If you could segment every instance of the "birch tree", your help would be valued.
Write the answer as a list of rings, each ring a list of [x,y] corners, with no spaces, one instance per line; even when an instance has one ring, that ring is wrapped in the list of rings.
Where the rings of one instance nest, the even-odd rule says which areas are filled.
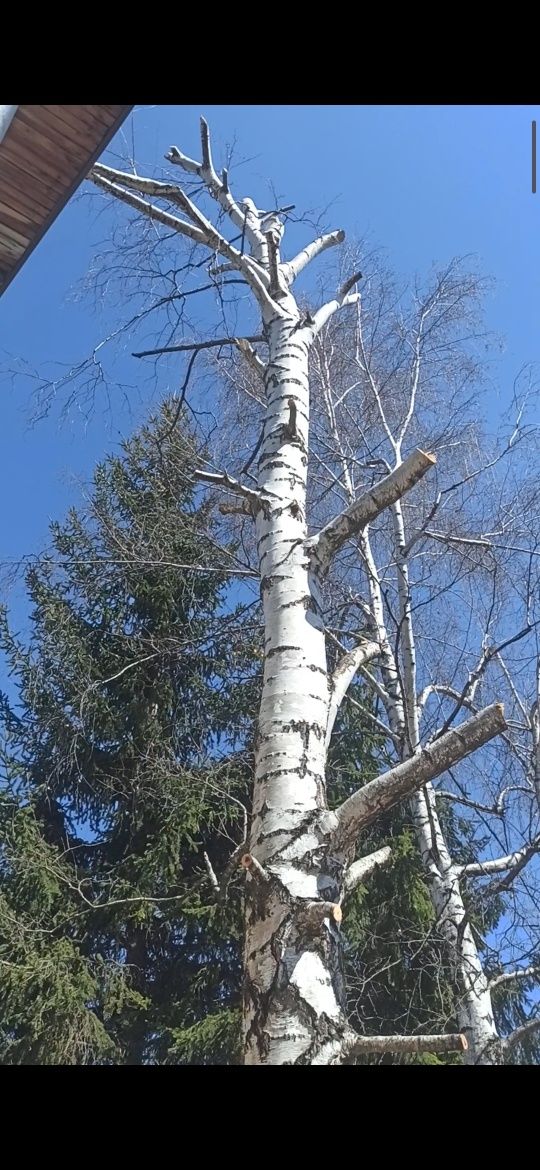
[[[536,550],[532,532],[523,532],[524,486],[521,447],[531,432],[524,419],[524,401],[517,401],[514,421],[498,441],[482,441],[473,390],[479,371],[475,349],[483,338],[472,308],[482,290],[479,281],[454,263],[435,275],[428,288],[417,287],[409,306],[387,277],[373,271],[369,293],[357,307],[354,324],[331,327],[314,345],[312,385],[318,404],[313,440],[318,478],[353,505],[358,481],[370,467],[380,466],[383,474],[402,464],[405,442],[427,442],[439,456],[437,473],[413,496],[392,501],[390,523],[367,525],[342,560],[337,576],[342,605],[334,603],[334,620],[351,609],[361,615],[380,652],[368,666],[359,666],[379,699],[392,751],[399,760],[414,759],[425,736],[447,734],[466,711],[477,713],[482,699],[507,693],[514,709],[518,700],[501,664],[535,635],[533,558]],[[500,1036],[491,991],[535,975],[530,963],[488,978],[494,956],[471,922],[469,885],[476,884],[475,895],[488,900],[516,889],[526,874],[528,910],[519,922],[512,906],[514,942],[526,926],[536,937],[527,945],[537,952],[537,873],[535,862],[539,844],[537,811],[526,798],[534,795],[534,780],[510,785],[508,778],[516,763],[515,729],[528,732],[533,744],[521,749],[521,760],[534,752],[534,714],[524,728],[521,709],[490,758],[485,754],[470,763],[466,773],[437,789],[431,782],[411,796],[410,808],[439,927],[445,936],[454,973],[459,1026],[468,1039],[467,1061],[486,1065],[504,1059],[540,1025],[534,1008],[525,1028]],[[463,865],[455,861],[440,816],[446,802],[475,813],[487,834],[482,859]],[[501,880],[479,882],[496,873]]]
[[[250,197],[235,198],[226,169],[219,174],[213,163],[208,126],[202,118],[199,159],[191,159],[174,146],[166,157],[175,171],[164,182],[96,164],[89,176],[97,187],[191,248],[190,264],[207,262],[213,280],[232,274],[247,286],[259,319],[255,333],[177,345],[193,355],[203,348],[232,346],[260,382],[255,397],[261,409],[261,440],[240,473],[212,464],[195,472],[200,483],[227,496],[225,508],[253,521],[264,616],[264,675],[257,731],[249,838],[240,863],[246,874],[244,1057],[246,1064],[329,1064],[367,1053],[458,1050],[475,1062],[488,1060],[495,1036],[489,993],[460,891],[461,876],[452,864],[439,821],[431,783],[506,731],[503,709],[498,700],[478,709],[468,688],[455,713],[424,734],[420,717],[428,697],[417,694],[416,649],[410,586],[410,544],[429,534],[426,523],[409,535],[404,508],[421,511],[436,475],[434,446],[412,441],[425,338],[452,289],[430,299],[420,309],[416,334],[406,365],[393,374],[408,397],[393,396],[392,411],[385,409],[380,377],[362,338],[361,272],[353,265],[331,296],[310,311],[295,294],[295,282],[322,254],[344,243],[341,229],[318,236],[289,260],[282,257],[285,209],[260,210]],[[341,922],[345,897],[389,856],[364,856],[357,850],[364,830],[389,808],[409,798],[438,915],[455,958],[460,1032],[446,1035],[385,1037],[355,1034],[348,1024],[342,968]],[[337,714],[358,671],[370,680],[384,708],[394,759],[381,775],[358,787],[337,809],[329,809],[326,794],[326,756]],[[360,430],[377,416],[384,442],[365,447],[357,476],[358,451],[349,452],[336,415],[336,390],[351,409],[353,390],[324,380],[318,355],[329,332],[340,318],[356,323],[355,369],[362,391],[353,421]],[[332,673],[327,669],[327,585],[353,549],[367,584],[366,600],[359,601],[367,626],[342,652]],[[326,410],[333,444],[330,472],[340,504],[318,525],[308,488],[314,367]],[[380,523],[391,537],[399,646],[390,644],[386,574],[376,554],[372,534]],[[362,412],[368,390],[372,398],[366,417]]]

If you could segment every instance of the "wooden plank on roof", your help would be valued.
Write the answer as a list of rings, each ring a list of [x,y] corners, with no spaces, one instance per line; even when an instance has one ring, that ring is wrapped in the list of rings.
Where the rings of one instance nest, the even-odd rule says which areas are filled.
[[[30,237],[22,235],[20,232],[4,223],[3,222],[0,232],[0,238],[5,242],[6,240],[11,242],[18,246],[25,248],[30,241]]]
[[[17,142],[14,137],[2,143],[2,153],[6,160],[11,163],[33,179],[37,179],[44,187],[48,187],[54,196],[58,194],[58,185],[69,182],[71,170],[62,160],[52,160],[47,157],[42,147],[32,152],[28,151],[23,144]]]
[[[79,165],[83,164],[86,152],[83,145],[71,143],[59,134],[55,134],[46,127],[37,128],[25,122],[21,116],[17,121],[13,137],[13,141],[31,157],[42,158],[46,161],[56,159],[63,169],[65,166],[70,173],[76,160]]]
[[[72,128],[78,128],[81,135],[85,132],[91,132],[98,140],[100,133],[105,134],[110,125],[110,119],[102,113],[97,113],[98,107],[84,106],[45,106],[44,108],[52,113],[56,113],[58,120]]]
[[[130,110],[129,106],[84,105],[80,106],[36,106],[19,107],[0,146],[0,292],[5,290],[10,281],[82,181],[95,160],[102,152]]]
[[[46,215],[50,213],[53,203],[50,199],[45,203],[38,198],[37,193],[28,191],[22,187],[21,182],[16,182],[9,173],[0,156],[0,185],[3,198],[12,208],[20,208],[23,213],[28,215],[28,218],[38,226],[42,223]]]
[[[11,257],[17,259],[24,253],[24,247],[13,242],[8,239],[2,239],[1,246],[2,253]]]
[[[76,131],[72,131],[42,110],[39,114],[35,114],[29,107],[22,106],[17,115],[17,133],[24,127],[25,137],[27,132],[39,133],[68,157],[79,160],[82,167],[87,154],[87,148],[81,141],[80,136]]]
[[[49,213],[54,206],[56,192],[52,188],[45,185],[33,176],[5,158],[2,151],[0,158],[0,176],[4,176],[15,190],[20,189],[22,193],[28,196],[31,202],[35,201],[35,205],[42,210],[43,214]],[[42,222],[43,215],[39,218]]]
[[[34,220],[24,211],[20,205],[11,206],[1,182],[0,183],[0,223],[11,221],[14,227],[18,225],[22,231],[26,227],[30,232],[35,226],[36,221]]]

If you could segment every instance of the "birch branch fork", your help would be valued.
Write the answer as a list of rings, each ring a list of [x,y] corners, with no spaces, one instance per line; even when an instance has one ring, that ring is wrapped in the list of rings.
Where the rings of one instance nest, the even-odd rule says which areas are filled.
[[[494,704],[481,711],[463,724],[428,744],[414,755],[379,777],[369,782],[345,801],[337,811],[339,823],[338,837],[349,840],[356,838],[360,831],[397,802],[425,785],[506,729],[503,706],[499,704]]]
[[[322,573],[327,569],[332,558],[349,539],[360,532],[382,512],[393,504],[421,480],[426,473],[436,462],[436,456],[417,449],[392,472],[372,488],[363,494],[341,514],[327,524],[317,535],[307,542],[310,551]]]

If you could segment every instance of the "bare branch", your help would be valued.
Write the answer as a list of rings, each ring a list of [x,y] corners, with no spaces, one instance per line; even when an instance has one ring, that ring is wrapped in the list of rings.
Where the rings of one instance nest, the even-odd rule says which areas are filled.
[[[307,541],[307,546],[316,560],[320,571],[325,572],[331,559],[350,537],[360,532],[384,510],[390,506],[413,487],[436,462],[436,457],[417,449],[389,475],[362,495],[342,513],[323,528],[318,535]]]
[[[391,847],[384,847],[365,857],[361,858],[350,865],[346,873],[344,881],[344,898],[348,897],[359,885],[367,880],[377,868],[387,865],[391,861],[392,855]]]
[[[436,789],[435,794],[436,799],[448,799],[481,812],[498,817],[503,817],[503,812],[502,808],[499,809],[497,805],[489,806],[477,801],[449,791]]]
[[[194,477],[213,486],[223,487],[230,491],[243,497],[255,508],[259,508],[262,503],[262,497],[259,492],[243,485],[225,472],[219,473],[211,473],[196,468],[193,472]]]
[[[350,797],[336,810],[339,822],[337,833],[338,839],[348,841],[355,838],[362,829],[400,800],[416,791],[506,729],[506,723],[502,704],[493,704],[458,727],[433,740],[414,755],[379,777],[369,782]]]
[[[506,972],[492,978],[489,983],[489,988],[491,991],[502,985],[511,983],[519,980],[540,977],[540,966],[535,965],[524,968],[519,968],[510,972]]]
[[[151,218],[156,219],[193,240],[204,245],[219,255],[224,255],[234,268],[241,271],[261,306],[280,316],[284,312],[267,291],[268,276],[252,257],[247,257],[228,242],[180,188],[131,175],[97,164],[89,173],[89,179],[122,201],[127,203]],[[139,190],[175,202],[193,221],[192,225],[165,213],[124,188],[135,187]]]
[[[256,335],[245,338],[225,337],[208,340],[202,342],[182,343],[177,345],[164,347],[145,351],[136,352],[132,354],[133,357],[140,358],[175,352],[185,352],[215,348],[228,345],[235,346],[242,350],[244,343],[249,344],[251,343],[262,342],[266,339],[261,335]]]
[[[480,679],[485,672],[491,660],[499,654],[506,647],[520,640],[530,632],[532,627],[528,625],[516,634],[509,637],[498,646],[490,648],[485,644],[480,658],[476,667],[469,674],[467,681],[458,697],[454,707],[445,721],[440,733],[443,734],[449,728],[461,709],[462,705],[467,705],[473,698]],[[445,688],[448,694],[451,688]]]
[[[464,877],[481,876],[507,871],[512,871],[517,867],[521,868],[540,848],[540,836],[523,848],[510,854],[495,859],[472,863],[459,867],[458,872]]]
[[[298,276],[310,262],[321,254],[326,250],[342,243],[345,238],[345,232],[342,230],[338,230],[320,237],[307,246],[290,261],[281,265],[281,271],[286,281],[290,286]]]
[[[345,695],[357,672],[362,666],[376,657],[380,650],[379,644],[375,642],[361,642],[359,646],[342,656],[335,669],[330,682],[330,700],[325,742],[329,743],[338,712]]]
[[[524,1041],[536,1031],[540,1029],[540,1014],[520,1027],[516,1029],[506,1038],[502,1042],[502,1049],[504,1053],[508,1052],[514,1047]]]

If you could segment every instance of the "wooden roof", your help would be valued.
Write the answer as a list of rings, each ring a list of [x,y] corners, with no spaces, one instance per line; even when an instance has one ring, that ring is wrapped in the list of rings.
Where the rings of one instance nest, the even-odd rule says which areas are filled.
[[[17,109],[4,138],[0,142],[0,295],[2,294],[107,145],[132,108],[126,105],[20,105]]]

